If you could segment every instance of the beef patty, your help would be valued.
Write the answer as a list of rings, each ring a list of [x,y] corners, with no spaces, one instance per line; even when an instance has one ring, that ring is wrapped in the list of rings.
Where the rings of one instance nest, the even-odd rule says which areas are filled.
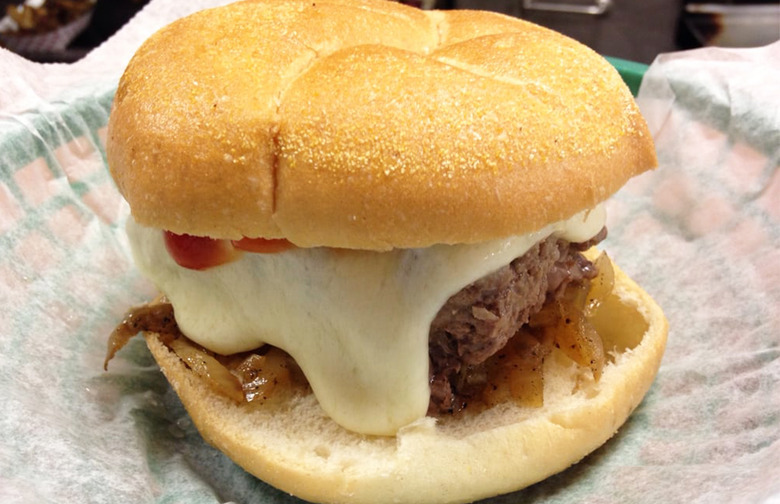
[[[515,259],[509,264],[465,287],[450,298],[439,311],[432,322],[429,336],[430,380],[431,396],[428,414],[450,413],[462,409],[472,392],[459,384],[464,382],[463,372],[481,364],[505,346],[507,342],[532,315],[540,310],[546,301],[559,297],[570,283],[590,280],[597,275],[596,267],[580,253],[606,237],[606,227],[597,235],[585,243],[572,243],[552,236],[537,243],[522,256]]]

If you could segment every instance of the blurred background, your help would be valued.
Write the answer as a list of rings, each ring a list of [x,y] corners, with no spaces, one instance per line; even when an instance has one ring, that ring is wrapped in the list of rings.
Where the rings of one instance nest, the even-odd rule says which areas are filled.
[[[711,45],[734,47],[751,47],[765,45],[780,39],[780,0],[714,0],[708,1],[666,0],[410,0],[405,2],[423,8],[461,8],[491,10],[522,18],[552,28],[584,43],[603,55],[648,64],[660,53]],[[113,34],[150,0],[0,0],[0,45],[34,61],[45,62],[70,62],[78,60]]]

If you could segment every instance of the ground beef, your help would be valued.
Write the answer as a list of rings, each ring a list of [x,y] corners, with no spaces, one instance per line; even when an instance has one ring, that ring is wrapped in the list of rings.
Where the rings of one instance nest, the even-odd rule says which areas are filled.
[[[561,294],[569,283],[582,281],[597,276],[596,268],[580,253],[606,237],[606,227],[596,237],[584,243],[572,243],[553,237],[538,242],[525,254],[504,267],[467,286],[450,298],[440,310],[431,324],[429,343],[431,396],[429,414],[447,413],[462,409],[472,393],[472,383],[481,381],[482,377],[464,376],[464,371],[473,369],[501,349],[523,324],[527,323],[531,315],[541,309],[546,300],[555,298]]]

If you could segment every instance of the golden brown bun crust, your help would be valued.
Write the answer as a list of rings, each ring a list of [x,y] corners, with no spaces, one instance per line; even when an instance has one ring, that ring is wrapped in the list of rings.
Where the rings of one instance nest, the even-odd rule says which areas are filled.
[[[472,11],[422,11],[384,0],[332,1],[265,0],[239,3],[191,15],[159,31],[138,50],[120,82],[110,120],[107,150],[112,173],[139,224],[222,239],[244,236],[286,237],[299,245],[378,249],[480,241],[525,233],[570,216],[607,198],[631,177],[656,165],[651,137],[626,86],[608,62],[579,43],[536,25],[498,14]]]
[[[581,459],[608,440],[642,400],[658,371],[667,336],[667,320],[652,299],[616,267],[616,296],[605,303],[595,322],[608,347],[616,350],[598,383],[556,353],[545,361],[545,406],[539,409],[502,405],[476,415],[450,418],[437,422],[429,417],[401,430],[396,438],[363,436],[344,430],[326,417],[311,394],[277,408],[239,406],[213,392],[151,333],[146,342],[204,438],[252,474],[285,491],[310,501],[333,503],[417,502],[429,504],[467,502],[520,489],[562,470]]]

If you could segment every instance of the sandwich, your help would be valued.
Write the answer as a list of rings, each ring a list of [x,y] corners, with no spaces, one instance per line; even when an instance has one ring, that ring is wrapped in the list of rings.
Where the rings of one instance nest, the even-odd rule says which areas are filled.
[[[597,247],[606,235],[605,201],[631,178],[657,165],[652,139],[631,95],[615,70],[595,52],[553,31],[499,14],[475,11],[425,11],[383,0],[257,0],[201,11],[164,27],[138,49],[119,82],[109,121],[106,150],[111,174],[131,209],[126,230],[137,267],[160,290],[160,297],[132,310],[111,335],[106,362],[139,331],[203,437],[251,474],[289,493],[313,502],[467,502],[520,489],[568,467],[607,441],[641,401],[659,369],[668,327],[660,307]]]

